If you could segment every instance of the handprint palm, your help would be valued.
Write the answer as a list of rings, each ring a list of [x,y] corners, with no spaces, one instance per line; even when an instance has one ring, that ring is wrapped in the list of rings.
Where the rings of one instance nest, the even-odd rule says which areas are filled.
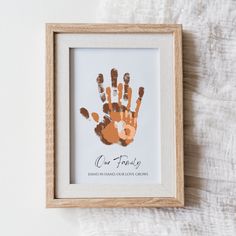
[[[140,86],[138,93],[138,98],[136,102],[136,107],[134,111],[130,111],[132,94],[132,89],[129,85],[130,78],[129,73],[125,73],[123,78],[124,80],[124,85],[120,82],[117,87],[117,80],[118,74],[117,70],[113,68],[111,71],[111,87],[107,87],[105,92],[103,85],[104,79],[102,74],[98,74],[97,80],[100,97],[103,103],[103,112],[106,114],[103,116],[103,120],[99,121],[99,117],[98,113],[92,112],[91,115],[93,119],[97,124],[95,128],[95,132],[100,138],[102,142],[108,145],[116,143],[125,146],[129,145],[134,139],[136,133],[137,127],[137,122],[138,114],[144,92],[144,88]],[[85,108],[81,108],[80,112],[85,118],[89,118],[89,111]]]

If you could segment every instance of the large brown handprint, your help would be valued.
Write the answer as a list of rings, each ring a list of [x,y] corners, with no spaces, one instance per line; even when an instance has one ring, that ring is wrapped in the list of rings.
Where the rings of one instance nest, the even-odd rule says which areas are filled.
[[[144,88],[140,87],[138,91],[138,98],[136,102],[136,107],[134,111],[130,111],[132,94],[132,89],[129,85],[130,79],[129,73],[125,73],[123,79],[125,84],[119,83],[117,87],[118,72],[114,67],[111,71],[111,87],[107,87],[105,92],[103,85],[104,79],[102,74],[99,74],[97,78],[98,88],[101,100],[103,103],[103,111],[105,114],[102,120],[99,119],[98,113],[92,112],[91,115],[93,119],[97,124],[95,128],[95,133],[99,136],[101,141],[105,144],[109,145],[117,143],[123,146],[129,145],[134,139],[136,133],[137,127],[137,122],[138,114],[144,92]],[[86,108],[81,108],[80,113],[87,119],[91,116]]]

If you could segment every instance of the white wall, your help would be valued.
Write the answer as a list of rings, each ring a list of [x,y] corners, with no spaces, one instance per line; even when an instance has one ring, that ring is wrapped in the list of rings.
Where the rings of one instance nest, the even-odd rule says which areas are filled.
[[[0,162],[0,236],[20,236],[81,235],[75,213],[77,209],[45,209],[45,22],[95,22],[97,9],[100,2],[99,0],[73,0],[69,1],[63,0],[10,0],[8,1],[0,0]]]

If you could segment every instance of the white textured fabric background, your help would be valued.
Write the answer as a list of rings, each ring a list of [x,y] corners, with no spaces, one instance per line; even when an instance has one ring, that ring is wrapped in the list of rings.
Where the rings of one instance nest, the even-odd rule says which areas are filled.
[[[147,23],[183,23],[183,52],[184,74],[184,113],[185,157],[185,189],[186,207],[182,209],[88,209],[76,211],[79,227],[79,235],[123,236],[188,235],[224,235],[231,236],[236,235],[236,1],[224,0],[209,1],[169,0],[148,0],[144,1],[138,0],[129,1],[123,0],[104,0],[98,15],[98,22]]]

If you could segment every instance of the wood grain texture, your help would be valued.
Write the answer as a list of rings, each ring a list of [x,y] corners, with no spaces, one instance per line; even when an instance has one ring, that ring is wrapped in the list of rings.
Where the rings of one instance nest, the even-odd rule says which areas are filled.
[[[54,66],[54,33],[51,27],[47,27],[46,30],[46,203],[47,205],[54,199],[55,193],[55,146],[54,142],[55,138],[55,99]]]
[[[46,178],[47,198],[46,203],[47,207],[182,207],[184,204],[184,191],[183,168],[183,140],[182,89],[182,32],[181,25],[177,25],[167,24],[163,25],[155,24],[75,24],[47,24],[46,37],[46,46],[47,50],[46,65],[47,66],[46,73],[46,110],[46,150],[47,154],[46,161]],[[176,198],[170,198],[106,198],[82,199],[84,198],[72,199],[56,199],[55,194],[56,189],[55,184],[55,161],[56,157],[55,148],[55,137],[56,133],[55,126],[55,74],[55,61],[54,57],[55,49],[54,35],[60,33],[162,33],[172,33],[174,37],[174,41],[173,46],[175,53],[174,73],[175,79],[175,107],[176,115],[175,119],[176,139]]]
[[[183,82],[182,73],[183,75],[182,66],[182,27],[179,27],[175,30],[174,35],[174,43],[175,63],[174,61],[175,70],[174,68],[175,74],[175,116],[176,122],[175,120],[176,138],[176,171],[177,175],[176,184],[176,195],[180,202],[184,205],[184,170],[184,166],[183,159],[184,155],[183,144]]]
[[[48,23],[47,25],[46,23],[47,28],[54,32],[55,33],[171,33],[175,32],[178,28],[182,28],[180,24],[88,24],[84,23],[84,24],[56,23],[57,24],[52,23]]]
[[[137,198],[133,197],[135,198],[95,198],[87,199],[89,198],[67,199],[54,199],[47,202],[47,207],[50,208],[56,208],[54,207],[62,208],[60,207],[68,208],[68,207],[72,208],[76,207],[85,208],[91,207],[92,208],[114,208],[119,207],[119,208],[123,207],[127,208],[148,207],[182,207],[184,203],[180,201],[175,198]]]

